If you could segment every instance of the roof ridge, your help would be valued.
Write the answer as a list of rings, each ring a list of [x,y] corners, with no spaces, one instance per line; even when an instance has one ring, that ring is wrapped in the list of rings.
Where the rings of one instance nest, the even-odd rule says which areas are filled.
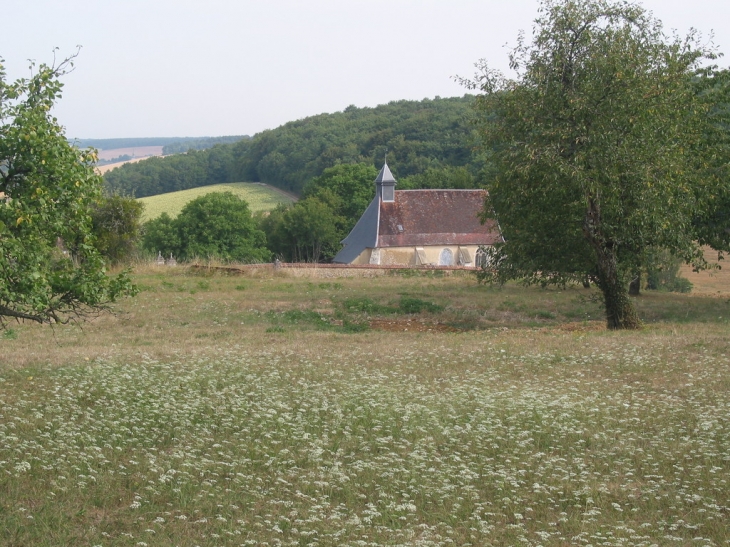
[[[396,190],[396,192],[487,192],[487,190],[478,188],[476,189],[432,189],[404,189]]]

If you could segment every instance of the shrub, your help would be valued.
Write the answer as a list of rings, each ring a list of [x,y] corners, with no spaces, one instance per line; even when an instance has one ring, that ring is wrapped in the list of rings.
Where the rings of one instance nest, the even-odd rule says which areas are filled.
[[[230,192],[216,192],[201,196],[185,205],[179,216],[174,219],[165,214],[145,224],[144,248],[153,253],[162,252],[166,257],[169,252],[181,260],[189,260],[194,258],[217,259],[225,261],[252,262],[261,262],[270,260],[271,254],[266,248],[266,238],[264,232],[258,229],[249,209],[247,202]]]
[[[682,263],[681,259],[675,257],[665,250],[656,250],[649,254],[647,269],[647,281],[646,288],[649,290],[661,290],[671,292],[690,293],[693,287],[692,283],[688,280],[679,276],[679,271]]]

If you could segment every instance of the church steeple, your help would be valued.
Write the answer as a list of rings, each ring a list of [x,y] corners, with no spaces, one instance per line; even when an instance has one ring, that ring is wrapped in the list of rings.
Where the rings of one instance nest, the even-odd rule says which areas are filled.
[[[376,197],[380,197],[383,202],[394,202],[394,193],[396,182],[386,162],[384,164],[375,180],[376,188]]]

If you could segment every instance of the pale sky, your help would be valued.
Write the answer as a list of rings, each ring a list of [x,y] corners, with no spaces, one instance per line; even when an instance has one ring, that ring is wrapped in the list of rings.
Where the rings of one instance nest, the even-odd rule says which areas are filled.
[[[484,57],[492,67],[507,71],[508,46],[514,46],[519,29],[530,35],[539,4],[537,0],[204,0],[0,0],[3,22],[0,34],[0,52],[10,79],[28,75],[28,58],[51,64],[55,47],[57,58],[67,57],[81,45],[75,71],[65,77],[64,95],[54,112],[71,138],[210,136],[253,134],[307,116],[344,110],[348,105],[371,107],[394,100],[460,96],[467,91],[453,81],[453,76],[472,76],[474,63]],[[719,49],[730,54],[730,0],[644,0],[643,6],[664,22],[665,29],[685,33],[693,26],[709,39],[711,32]],[[730,65],[729,56],[718,61],[722,67]]]

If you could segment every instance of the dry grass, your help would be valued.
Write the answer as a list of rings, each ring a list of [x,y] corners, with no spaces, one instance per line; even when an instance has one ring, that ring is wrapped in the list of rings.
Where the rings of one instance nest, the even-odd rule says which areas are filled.
[[[405,278],[397,272],[381,272],[376,281],[357,269],[350,277],[328,278],[329,270],[282,270],[276,273],[267,268],[244,270],[242,275],[225,275],[212,270],[192,272],[183,267],[174,268],[139,265],[135,277],[142,291],[138,297],[118,303],[113,314],[103,315],[83,324],[51,327],[28,323],[12,325],[2,342],[4,368],[67,365],[102,358],[133,360],[144,353],[158,359],[169,359],[184,355],[201,355],[243,340],[258,350],[275,343],[281,347],[301,348],[310,345],[321,352],[323,340],[330,340],[336,349],[341,337],[304,321],[283,327],[285,333],[267,332],[278,326],[276,314],[292,310],[315,311],[334,324],[340,324],[343,303],[363,298],[379,305],[397,306],[399,297],[417,297],[444,307],[436,314],[348,313],[345,318],[374,327],[359,334],[344,334],[348,344],[370,345],[388,335],[393,340],[418,333],[445,333],[444,342],[459,347],[467,337],[499,336],[518,349],[526,340],[554,350],[588,335],[598,344],[614,344],[614,338],[644,339],[651,333],[692,341],[702,332],[704,338],[718,336],[722,344],[730,317],[730,306],[726,300],[705,296],[645,292],[636,302],[647,327],[637,333],[606,333],[601,307],[595,302],[595,292],[577,288],[562,290],[526,289],[515,284],[501,288],[479,286],[469,273],[435,271]]]
[[[140,146],[138,147],[132,147],[109,149],[101,149],[98,153],[99,159],[110,160],[122,156],[127,155],[133,158],[141,158],[153,156],[161,156],[163,152],[163,146]]]
[[[546,291],[510,286],[501,289],[478,287],[470,276],[440,274],[322,279],[254,269],[241,276],[189,274],[184,268],[146,268],[135,273],[143,293],[83,327],[18,325],[0,343],[0,545],[202,546],[241,545],[449,546],[453,545],[600,546],[727,545],[730,480],[730,358],[727,341],[730,303],[715,297],[647,293],[637,301],[648,326],[636,332],[607,332],[588,290]],[[404,314],[405,302],[432,310]]]
[[[710,295],[725,298],[730,297],[730,266],[727,259],[719,260],[717,252],[708,247],[704,249],[705,258],[711,265],[716,265],[720,268],[707,270],[702,272],[693,272],[690,266],[684,265],[680,271],[680,275],[688,279],[693,285],[693,293],[701,295]]]
[[[130,160],[112,163],[101,166],[96,167],[97,172],[102,175],[107,172],[123,165],[127,163],[135,163],[149,158],[146,157],[139,157]]]

